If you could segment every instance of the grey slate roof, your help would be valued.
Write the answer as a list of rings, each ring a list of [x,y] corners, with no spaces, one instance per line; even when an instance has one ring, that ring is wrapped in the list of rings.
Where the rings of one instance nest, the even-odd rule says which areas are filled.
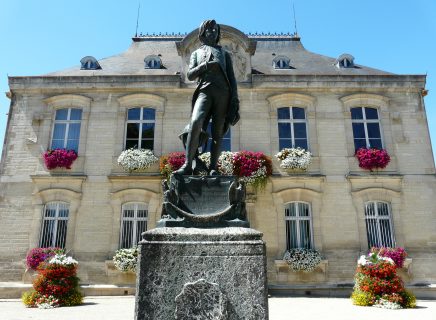
[[[249,34],[248,38],[258,41],[256,49],[251,61],[253,72],[269,75],[393,75],[391,73],[355,64],[355,68],[339,68],[335,66],[336,59],[311,52],[305,49],[299,38],[288,35],[253,35]],[[183,37],[176,35],[150,35],[133,38],[132,44],[126,51],[114,56],[98,60],[102,70],[81,70],[79,65],[63,70],[50,73],[43,76],[92,76],[97,75],[101,76],[108,75],[112,76],[121,75],[174,75],[181,71],[181,64],[185,63],[178,54],[176,46],[176,41],[181,41]],[[164,69],[144,69],[144,58],[149,55],[160,55]],[[274,69],[272,62],[273,58],[281,55],[288,56],[292,69]],[[78,57],[78,61],[83,57]]]

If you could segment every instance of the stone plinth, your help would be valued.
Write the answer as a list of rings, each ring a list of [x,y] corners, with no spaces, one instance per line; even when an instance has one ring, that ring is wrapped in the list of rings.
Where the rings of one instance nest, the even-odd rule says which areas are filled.
[[[140,251],[135,308],[135,320],[168,320],[172,319],[201,320],[211,319],[222,320],[264,320],[268,317],[265,243],[262,239],[262,233],[248,228],[228,228],[208,229],[186,228],[158,228],[143,233],[143,239],[140,243]]]

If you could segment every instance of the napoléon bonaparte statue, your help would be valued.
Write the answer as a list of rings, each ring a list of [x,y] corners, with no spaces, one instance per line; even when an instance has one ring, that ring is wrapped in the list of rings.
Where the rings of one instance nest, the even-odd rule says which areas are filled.
[[[209,121],[212,120],[212,140],[210,165],[208,169],[209,174],[213,175],[217,174],[217,164],[221,149],[222,138],[228,130],[230,125],[234,125],[240,120],[239,111],[239,103],[237,91],[237,84],[234,74],[231,56],[225,49],[218,45],[220,38],[220,26],[213,20],[206,20],[201,25],[199,29],[199,39],[202,44],[199,49],[193,52],[190,58],[189,68],[187,73],[187,77],[190,81],[197,79],[198,85],[194,93],[192,101],[192,110],[190,123],[185,130],[185,136],[186,160],[183,166],[174,172],[175,174],[186,175],[193,174],[193,161],[198,153],[198,149],[203,142],[201,137],[207,129]]]

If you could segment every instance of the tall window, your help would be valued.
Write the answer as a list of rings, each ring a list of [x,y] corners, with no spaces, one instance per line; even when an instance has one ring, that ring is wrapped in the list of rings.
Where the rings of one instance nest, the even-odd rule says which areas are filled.
[[[229,129],[226,134],[222,137],[221,151],[231,151],[231,129]],[[207,128],[207,132],[209,136],[207,144],[207,146],[204,152],[211,152],[212,142],[213,142],[212,137],[212,122],[210,121]]]
[[[42,225],[40,239],[40,247],[58,247],[65,248],[66,237],[67,233],[67,226],[69,214],[69,204],[62,202],[52,202],[46,204],[44,208]]]
[[[147,204],[143,203],[127,203],[122,206],[121,230],[120,235],[120,248],[130,248],[137,245],[141,238],[141,233],[147,230],[148,210]]]
[[[351,115],[355,149],[356,151],[360,148],[372,148],[381,149],[383,148],[381,134],[379,118],[378,110],[374,108],[364,107],[358,107],[354,108],[351,108]]]
[[[288,203],[285,207],[286,240],[286,244],[287,250],[295,248],[306,248],[310,249],[313,248],[312,227],[312,218],[310,206],[308,203],[300,202],[291,202],[293,203]]]
[[[297,107],[284,107],[282,108],[278,108],[277,112],[278,120],[279,145],[279,149],[288,148],[292,148],[299,147],[308,150],[307,127],[305,109]]]
[[[51,149],[61,148],[70,150],[74,150],[78,152],[80,133],[81,122],[82,114],[82,109],[68,108],[66,109],[62,109],[56,110],[55,120],[54,125],[51,144]]]
[[[134,148],[141,149],[139,148],[153,150],[154,146],[154,139],[155,117],[155,110],[150,108],[133,108],[128,110],[127,115],[126,132],[125,149]]]
[[[384,202],[373,202],[369,202],[365,204],[365,216],[367,233],[368,243],[369,248],[374,246],[379,247],[383,246],[386,247],[395,247],[395,242],[393,234],[392,222],[389,204]]]

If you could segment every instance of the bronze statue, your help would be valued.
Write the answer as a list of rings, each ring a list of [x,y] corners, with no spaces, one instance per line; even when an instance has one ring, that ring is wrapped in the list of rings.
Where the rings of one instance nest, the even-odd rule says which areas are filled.
[[[234,125],[240,120],[239,111],[239,103],[237,91],[237,85],[234,73],[230,54],[218,44],[220,37],[220,26],[213,20],[206,20],[201,25],[199,29],[199,39],[202,43],[201,47],[192,53],[190,60],[189,69],[186,76],[190,80],[198,79],[198,85],[194,93],[192,103],[192,110],[190,123],[186,129],[187,133],[186,144],[186,160],[183,166],[174,172],[175,174],[188,175],[193,174],[193,160],[198,153],[198,149],[203,142],[200,136],[206,131],[210,118],[212,121],[212,139],[210,167],[208,169],[210,175],[217,174],[217,164],[221,149],[222,138],[229,128],[230,125]]]

